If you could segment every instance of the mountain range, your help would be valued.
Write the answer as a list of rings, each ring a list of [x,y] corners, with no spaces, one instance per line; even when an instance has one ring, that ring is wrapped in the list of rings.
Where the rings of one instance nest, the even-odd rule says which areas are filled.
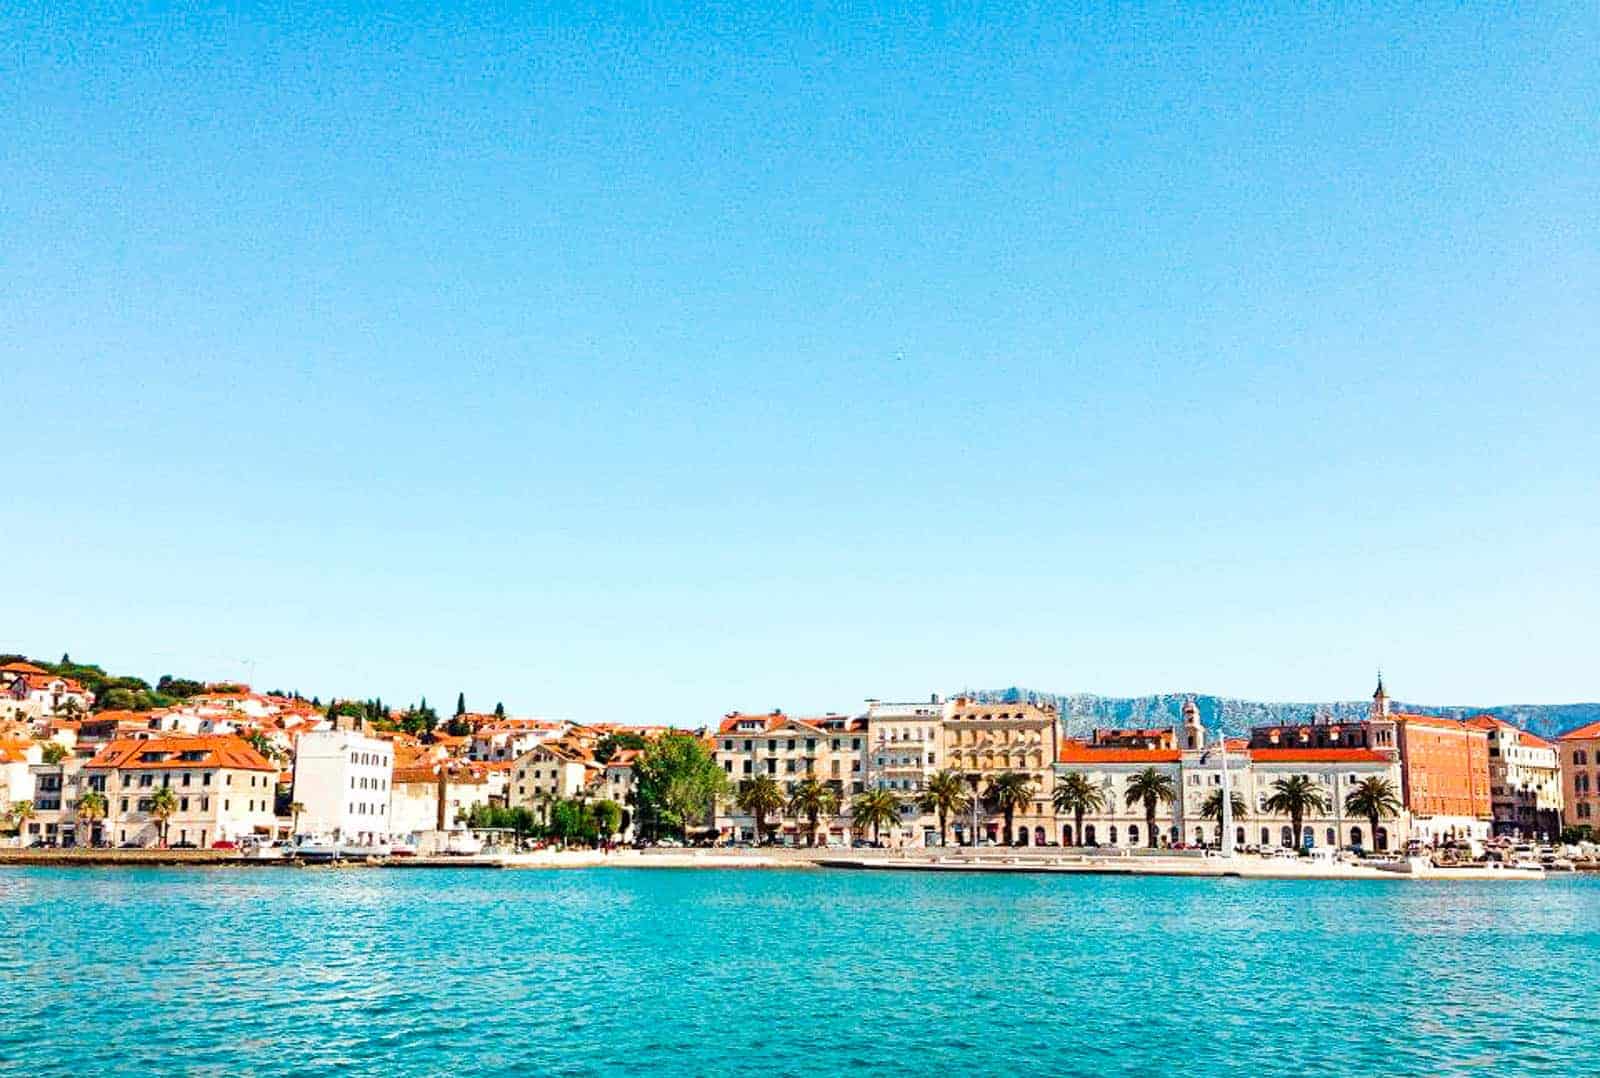
[[[1182,703],[1193,698],[1208,729],[1222,728],[1230,735],[1244,735],[1252,726],[1303,723],[1321,715],[1351,722],[1367,715],[1371,701],[1297,702],[1263,702],[1205,694],[1170,693],[1133,697],[1111,697],[1085,693],[1061,694],[1015,687],[966,693],[984,701],[1053,704],[1059,709],[1064,734],[1085,737],[1096,727],[1169,727],[1180,721]],[[1505,705],[1484,707],[1427,705],[1392,700],[1393,711],[1458,718],[1485,713],[1550,739],[1584,724],[1600,720],[1600,702],[1553,705]]]

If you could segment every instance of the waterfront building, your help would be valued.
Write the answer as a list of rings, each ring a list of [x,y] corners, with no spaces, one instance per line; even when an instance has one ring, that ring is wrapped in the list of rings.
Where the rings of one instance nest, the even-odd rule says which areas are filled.
[[[923,811],[919,804],[928,778],[944,766],[942,754],[944,740],[943,723],[947,707],[936,695],[926,701],[903,703],[869,700],[865,717],[867,742],[865,783],[867,787],[891,791],[903,801],[905,815],[900,829],[911,845],[922,846],[938,844],[938,822],[936,814]]]
[[[35,792],[32,765],[38,764],[42,758],[43,744],[30,738],[4,737],[0,739],[0,816],[4,815],[14,803],[25,801],[33,801]]]
[[[1074,833],[1075,821],[1072,813],[1061,813],[1052,834],[1063,846],[1101,846],[1139,848],[1149,844],[1148,823],[1142,801],[1129,806],[1126,801],[1129,780],[1149,768],[1167,777],[1174,791],[1181,791],[1184,752],[1176,747],[1160,748],[1101,746],[1073,739],[1063,739],[1058,751],[1054,771],[1056,784],[1075,772],[1084,774],[1101,796],[1101,808],[1085,813],[1082,834]],[[1183,801],[1181,796],[1157,807],[1157,843],[1170,842],[1181,832]]]
[[[197,737],[171,736],[111,741],[84,766],[81,787],[105,794],[109,812],[101,827],[109,842],[152,845],[160,839],[160,823],[153,811],[155,790],[165,787],[173,791],[175,810],[168,821],[167,842],[193,844],[202,848],[220,840],[234,841],[246,835],[275,835],[278,829],[273,804],[278,768],[237,736],[218,735]]]
[[[1488,760],[1493,834],[1518,839],[1540,838],[1552,842],[1559,834],[1563,800],[1559,753],[1555,745],[1510,723],[1488,715],[1481,715],[1466,720],[1468,725],[1484,730],[1488,737]]]
[[[809,776],[833,785],[841,800],[840,815],[831,820],[818,819],[818,836],[801,835],[809,823],[786,813],[767,821],[785,840],[797,843],[811,841],[847,842],[849,799],[866,789],[867,719],[833,713],[800,719],[776,710],[766,714],[730,713],[723,718],[713,739],[713,753],[734,792],[743,781],[763,774],[775,780],[786,798],[793,795],[797,783]],[[743,841],[755,838],[755,818],[739,809],[732,795],[719,805],[714,823],[720,833]]]
[[[1345,809],[1345,800],[1365,779],[1380,778],[1389,782],[1399,798],[1402,792],[1401,763],[1396,753],[1361,747],[1296,747],[1248,749],[1249,768],[1241,784],[1249,810],[1247,820],[1240,822],[1253,844],[1295,848],[1303,846],[1355,847],[1383,851],[1397,849],[1410,830],[1409,813],[1381,819],[1375,833],[1367,817],[1353,816]],[[1265,805],[1273,795],[1277,781],[1295,776],[1308,778],[1322,794],[1328,809],[1307,813],[1302,820],[1302,834],[1294,835],[1290,816],[1270,812]]]
[[[1557,739],[1563,796],[1563,823],[1571,827],[1589,829],[1591,833],[1600,832],[1600,722],[1593,722],[1569,731]]]
[[[565,738],[537,745],[520,756],[513,762],[506,795],[508,807],[528,807],[542,823],[549,824],[551,805],[558,800],[572,800],[583,794],[601,771],[590,750]]]
[[[637,788],[635,764],[643,751],[636,749],[618,749],[604,764],[598,778],[598,786],[594,792],[597,797],[613,801],[623,808],[619,832],[623,841],[631,841],[635,831],[636,792]]]
[[[393,833],[390,808],[395,756],[392,744],[357,729],[349,718],[342,717],[334,730],[305,732],[296,740],[291,801],[302,805],[296,826],[301,833],[319,835],[348,845],[369,846],[388,844]]]
[[[1038,845],[1053,841],[1056,820],[1052,802],[1059,742],[1059,715],[1055,708],[1025,703],[981,703],[966,697],[958,697],[948,706],[942,726],[944,738],[942,753],[949,768],[965,775],[980,795],[978,827],[981,839],[1021,845]],[[1008,771],[1024,775],[1034,791],[1031,802],[1015,813],[1012,835],[1002,835],[1005,817],[988,802],[987,793],[993,780]],[[971,818],[951,822],[961,842],[971,842]]]
[[[491,803],[492,787],[488,771],[485,766],[457,760],[417,761],[410,766],[397,767],[393,774],[389,808],[391,833],[396,836],[409,836],[437,830],[459,830],[465,827],[465,820],[473,808]]]

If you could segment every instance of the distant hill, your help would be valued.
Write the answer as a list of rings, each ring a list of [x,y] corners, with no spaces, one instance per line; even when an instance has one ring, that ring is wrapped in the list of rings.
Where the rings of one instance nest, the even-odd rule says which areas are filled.
[[[1244,734],[1251,726],[1305,722],[1320,714],[1350,721],[1367,715],[1370,700],[1291,703],[1262,702],[1203,694],[1170,693],[1135,697],[1107,697],[1090,694],[1058,694],[1013,687],[976,692],[977,699],[999,702],[1027,702],[1058,705],[1064,732],[1071,736],[1084,736],[1097,727],[1167,727],[1179,721],[1182,704],[1192,696],[1208,729],[1220,726],[1230,734]],[[1578,726],[1600,720],[1600,702],[1559,705],[1509,705],[1485,707],[1425,705],[1394,700],[1394,710],[1454,718],[1486,713],[1550,739]]]

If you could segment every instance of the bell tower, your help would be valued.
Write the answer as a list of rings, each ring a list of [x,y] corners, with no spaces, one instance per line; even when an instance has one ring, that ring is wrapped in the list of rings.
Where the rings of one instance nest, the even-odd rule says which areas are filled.
[[[1199,709],[1193,697],[1189,697],[1182,706],[1182,748],[1186,750],[1202,750],[1205,746],[1205,731],[1200,719]]]

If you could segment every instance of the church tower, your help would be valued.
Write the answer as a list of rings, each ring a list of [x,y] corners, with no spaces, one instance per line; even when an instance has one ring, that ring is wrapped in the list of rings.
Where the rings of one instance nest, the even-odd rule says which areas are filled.
[[[1205,746],[1205,731],[1200,719],[1199,709],[1194,699],[1190,696],[1182,706],[1182,734],[1181,747],[1186,750],[1202,750]]]
[[[1398,760],[1399,753],[1397,724],[1392,715],[1390,701],[1384,686],[1380,669],[1366,727],[1368,747],[1384,752]]]
[[[1390,702],[1384,686],[1381,669],[1378,673],[1377,686],[1372,698],[1373,702],[1370,711],[1370,718],[1375,719],[1386,718],[1390,717]]]

